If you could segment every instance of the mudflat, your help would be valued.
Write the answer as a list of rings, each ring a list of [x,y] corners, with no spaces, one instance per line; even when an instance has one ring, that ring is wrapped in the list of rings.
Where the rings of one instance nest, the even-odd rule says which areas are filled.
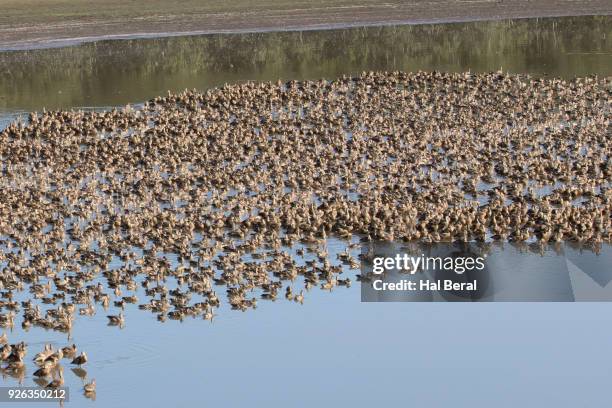
[[[572,0],[564,1],[542,0],[415,0],[411,1],[337,0],[324,1],[320,0],[297,1],[293,0],[263,0],[255,2],[247,0],[235,0],[223,2],[208,0],[186,0],[172,3],[160,0],[136,1],[100,0],[0,0],[0,50],[50,47],[109,38],[131,38],[210,33],[324,29],[365,25],[448,22],[517,18],[592,15],[612,15],[612,3],[608,0]]]

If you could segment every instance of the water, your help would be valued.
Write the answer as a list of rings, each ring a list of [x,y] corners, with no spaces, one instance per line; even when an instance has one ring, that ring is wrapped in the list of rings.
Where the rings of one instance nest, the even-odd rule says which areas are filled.
[[[10,342],[25,340],[30,344],[29,358],[47,342],[61,347],[73,342],[88,353],[87,379],[97,378],[98,388],[95,402],[82,397],[82,380],[70,370],[68,360],[63,361],[66,384],[71,390],[70,407],[189,407],[205,405],[226,407],[259,406],[279,407],[412,405],[416,406],[539,407],[605,406],[610,399],[606,393],[612,356],[605,346],[612,340],[609,303],[451,303],[361,303],[358,283],[349,288],[337,287],[331,293],[315,288],[306,294],[303,306],[280,297],[276,302],[260,301],[256,310],[243,313],[222,306],[213,321],[194,320],[158,322],[154,315],[127,304],[125,328],[106,327],[106,314],[99,306],[95,317],[78,316],[71,336],[34,327],[27,334],[18,326],[8,333]],[[511,72],[568,77],[593,74],[612,75],[612,25],[609,17],[574,18],[375,28],[315,32],[230,35],[102,42],[65,48],[0,54],[0,110],[0,127],[14,118],[15,112],[88,106],[97,107],[139,102],[169,90],[204,88],[234,81],[332,77],[368,70],[415,70],[488,71],[502,68]],[[339,240],[329,242],[330,258],[345,247]],[[32,385],[33,364],[28,363],[23,385]],[[18,385],[18,379],[3,376],[0,385]],[[47,405],[23,403],[22,407]]]
[[[576,242],[558,243],[545,245],[520,243],[431,243],[402,243],[374,242],[362,246],[362,252],[369,256],[361,263],[361,276],[367,276],[369,280],[361,285],[361,299],[365,302],[452,302],[460,301],[477,302],[559,302],[612,301],[612,285],[608,285],[612,278],[612,246],[606,245],[592,249]],[[385,258],[395,259],[400,254],[400,265],[393,268],[384,268]],[[481,266],[476,268],[465,263],[468,258],[481,261]],[[404,286],[402,290],[384,289],[384,283]],[[444,288],[448,281],[458,284],[455,289]],[[474,288],[460,285],[475,282]],[[442,267],[442,263],[450,260],[452,264]],[[416,268],[419,272],[412,273],[407,268]],[[407,262],[402,265],[401,259],[405,254]],[[375,269],[373,259],[380,260]],[[413,285],[412,289],[406,290],[408,283]]]
[[[80,392],[83,381],[64,362],[66,383],[70,390],[70,400],[65,406],[136,407],[190,407],[200,404],[236,407],[249,406],[387,406],[398,402],[429,407],[461,406],[540,407],[555,401],[555,406],[570,407],[584,403],[588,406],[602,406],[607,399],[605,388],[608,369],[612,356],[602,348],[590,346],[595,338],[602,344],[612,337],[609,321],[610,307],[605,303],[492,303],[487,305],[450,303],[361,303],[359,283],[348,288],[337,287],[331,293],[315,288],[306,293],[303,305],[279,297],[275,302],[260,301],[256,310],[241,313],[222,306],[212,322],[189,318],[182,321],[157,322],[154,314],[138,310],[136,305],[126,305],[126,327],[106,327],[106,313],[99,307],[94,317],[78,317],[70,339],[65,334],[33,328],[26,334],[19,326],[9,333],[10,339],[28,339],[31,350],[42,349],[43,343],[52,342],[56,348],[75,342],[91,359],[84,367],[89,378],[97,378],[96,401],[86,400]],[[345,248],[346,243],[332,238],[328,246],[331,261]],[[23,385],[35,385],[28,375],[35,369],[30,363]],[[2,385],[17,385],[17,379],[3,377]],[[607,245],[601,255],[610,260],[611,248]],[[511,250],[503,265],[511,265],[514,258]],[[567,247],[575,256],[579,249]],[[43,406],[23,403],[18,406]],[[450,392],[439,392],[440,386]]]
[[[496,71],[500,69],[514,73],[570,77],[594,74],[612,75],[612,17],[576,17],[564,18],[387,27],[375,27],[340,30],[199,36],[155,39],[106,41],[65,48],[21,51],[0,53],[0,111],[24,111],[91,106],[123,105],[143,101],[171,90],[176,91],[194,88],[203,89],[236,81],[259,80],[335,78],[344,74],[354,74],[369,70],[389,70]]]

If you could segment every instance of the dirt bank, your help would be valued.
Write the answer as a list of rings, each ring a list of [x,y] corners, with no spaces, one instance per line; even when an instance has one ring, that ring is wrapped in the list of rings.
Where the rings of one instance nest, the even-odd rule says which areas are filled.
[[[305,30],[366,25],[460,21],[578,15],[612,15],[612,3],[608,0],[531,1],[527,0],[463,0],[395,1],[379,2],[372,0],[334,0],[330,1],[314,0],[298,2],[291,0],[262,0],[255,5],[246,0],[236,0],[225,4],[208,0],[201,1],[189,0],[170,5],[160,0],[123,2],[112,0],[98,0],[92,10],[91,2],[84,0],[23,0],[18,2],[13,0],[0,0],[0,49],[16,49],[50,47],[109,38],[126,38],[228,32],[289,30]]]

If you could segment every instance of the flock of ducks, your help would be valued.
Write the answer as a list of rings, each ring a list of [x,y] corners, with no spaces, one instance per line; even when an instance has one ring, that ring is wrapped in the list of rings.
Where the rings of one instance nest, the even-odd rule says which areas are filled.
[[[326,290],[351,284],[350,277],[342,278],[343,270],[360,267],[352,253],[360,243],[349,243],[345,252],[330,260],[325,246],[329,236],[361,240],[559,242],[569,240],[596,247],[612,240],[611,83],[608,78],[538,79],[501,73],[371,72],[335,80],[232,84],[202,93],[191,91],[155,98],[142,106],[98,112],[64,111],[31,114],[26,123],[14,122],[0,133],[0,326],[11,328],[20,312],[22,328],[35,327],[70,332],[76,315],[93,316],[99,307],[118,310],[108,317],[108,325],[125,326],[124,308],[131,303],[155,314],[160,321],[193,317],[211,321],[222,302],[239,311],[255,308],[259,300],[275,300],[282,292],[288,301],[304,303],[304,292],[317,285]],[[40,366],[50,371],[61,359],[56,349],[51,363]],[[28,300],[17,301],[15,294],[28,291]],[[19,346],[9,355],[20,356]]]
[[[88,362],[86,353],[82,352],[77,356],[77,346],[74,344],[55,350],[51,344],[46,344],[41,352],[37,353],[32,359],[38,368],[33,373],[34,381],[40,386],[45,388],[56,389],[64,386],[63,366],[60,364],[62,359],[67,358],[71,358],[71,364],[78,366],[71,370],[79,377],[85,381],[87,374],[81,367]],[[3,375],[9,375],[18,379],[22,383],[25,376],[26,365],[25,360],[28,347],[24,341],[14,344],[9,344],[6,332],[0,338],[0,362],[5,363],[5,366],[0,368]],[[96,383],[94,378],[90,382],[84,383],[83,390],[86,397],[95,399],[95,391]]]

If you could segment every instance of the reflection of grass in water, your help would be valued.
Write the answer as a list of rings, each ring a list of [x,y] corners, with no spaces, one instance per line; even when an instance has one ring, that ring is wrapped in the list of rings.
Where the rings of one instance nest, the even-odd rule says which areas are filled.
[[[272,80],[276,79],[334,77],[366,70],[403,70],[490,71],[502,68],[511,72],[547,73],[557,76],[569,77],[594,73],[609,75],[612,71],[608,55],[611,51],[612,26],[610,17],[573,17],[557,19],[542,19],[433,25],[358,28],[341,30],[197,36],[139,40],[106,41],[65,48],[0,53],[0,96],[0,107],[33,109],[90,105],[112,105],[144,100],[170,89],[203,88],[241,80]]]

